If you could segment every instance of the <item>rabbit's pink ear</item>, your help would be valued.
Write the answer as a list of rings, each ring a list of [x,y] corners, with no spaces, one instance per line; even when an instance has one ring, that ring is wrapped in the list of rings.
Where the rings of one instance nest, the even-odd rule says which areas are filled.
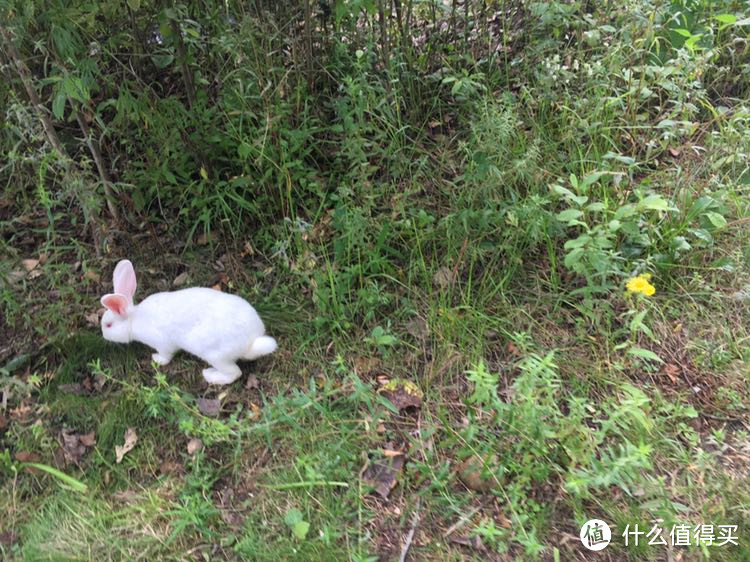
[[[125,316],[129,301],[123,294],[107,294],[101,298],[101,304],[113,312],[121,316]]]
[[[132,302],[137,286],[136,277],[132,263],[128,260],[121,260],[116,266],[113,275],[114,292],[118,294],[123,295]]]

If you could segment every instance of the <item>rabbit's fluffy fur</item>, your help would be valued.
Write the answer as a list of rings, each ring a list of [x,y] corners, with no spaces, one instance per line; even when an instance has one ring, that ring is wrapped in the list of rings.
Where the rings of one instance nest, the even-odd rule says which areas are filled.
[[[124,343],[139,341],[155,349],[152,359],[160,365],[167,365],[178,350],[184,350],[206,361],[212,367],[203,370],[203,375],[207,382],[215,384],[230,384],[242,374],[236,362],[240,359],[249,360],[274,352],[278,347],[275,339],[265,335],[265,327],[256,310],[243,298],[208,288],[190,288],[177,291],[156,293],[136,305],[133,300],[137,284],[131,261],[123,260],[117,264],[113,275],[114,293],[103,296],[101,302],[107,308],[101,322],[103,337],[110,341]]]

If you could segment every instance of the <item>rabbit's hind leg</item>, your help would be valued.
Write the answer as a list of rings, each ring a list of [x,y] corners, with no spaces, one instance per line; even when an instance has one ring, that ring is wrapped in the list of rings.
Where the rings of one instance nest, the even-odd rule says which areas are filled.
[[[210,384],[230,384],[240,377],[242,373],[240,368],[236,363],[228,361],[211,361],[212,368],[205,368],[202,373],[205,380]]]

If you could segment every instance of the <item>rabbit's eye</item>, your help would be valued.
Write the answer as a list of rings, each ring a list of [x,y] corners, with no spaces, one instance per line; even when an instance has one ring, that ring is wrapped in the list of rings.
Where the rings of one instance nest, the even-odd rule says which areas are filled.
[[[112,323],[106,323],[105,326],[106,328],[110,328],[112,327]]]

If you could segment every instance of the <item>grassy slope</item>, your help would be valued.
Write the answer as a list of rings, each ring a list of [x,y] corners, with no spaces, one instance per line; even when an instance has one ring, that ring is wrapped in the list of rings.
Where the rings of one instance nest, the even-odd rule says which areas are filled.
[[[13,247],[23,257],[41,246],[48,255],[43,274],[4,294],[5,310],[23,330],[7,330],[6,341],[51,342],[34,356],[33,371],[42,379],[27,400],[12,402],[2,440],[12,453],[33,452],[89,485],[89,492],[79,495],[46,474],[4,471],[0,499],[4,514],[0,530],[15,536],[0,543],[2,556],[23,559],[270,559],[337,560],[396,559],[418,512],[411,550],[414,559],[453,560],[509,556],[572,559],[582,552],[577,537],[582,521],[598,516],[617,528],[609,558],[652,559],[666,555],[664,548],[624,547],[620,534],[627,524],[650,528],[652,522],[738,524],[741,547],[711,547],[711,559],[736,560],[746,558],[747,467],[748,278],[750,251],[746,171],[720,158],[747,150],[748,134],[739,101],[696,92],[701,103],[732,106],[726,118],[685,106],[674,115],[698,124],[692,135],[661,125],[662,109],[640,99],[643,87],[658,88],[664,107],[676,102],[662,75],[623,82],[620,71],[629,64],[629,27],[625,24],[598,58],[607,69],[554,97],[572,64],[550,58],[554,83],[539,77],[532,92],[485,92],[468,82],[451,120],[436,114],[441,123],[401,129],[392,109],[379,103],[378,89],[346,111],[367,115],[345,141],[351,163],[370,153],[393,168],[381,175],[352,166],[331,210],[311,217],[312,229],[299,234],[284,223],[265,228],[262,237],[278,237],[285,252],[242,255],[243,243],[222,241],[188,248],[179,259],[157,235],[121,240],[112,254],[127,253],[141,274],[141,295],[163,289],[186,268],[194,284],[222,283],[255,303],[282,347],[276,355],[245,368],[259,377],[259,388],[245,388],[244,377],[229,389],[205,388],[196,360],[181,355],[156,378],[146,348],[107,346],[86,322],[107,282],[113,260],[95,260],[84,246],[59,243],[73,227],[58,225],[60,239],[45,242],[44,218],[37,215]],[[607,274],[600,276],[595,263],[566,267],[564,243],[580,233],[554,216],[570,204],[549,185],[570,189],[595,169],[613,172],[591,185],[588,197],[608,210],[585,210],[588,228],[609,224],[616,209],[658,192],[672,210],[638,210],[638,234],[648,236],[648,250],[627,255],[637,244],[625,235],[603,252]],[[368,492],[367,477],[385,449],[403,449],[407,462],[387,500]],[[400,378],[414,382],[424,394],[420,407],[396,414],[378,396],[382,382]],[[97,436],[77,467],[55,458],[62,427]],[[652,270],[657,293],[648,299],[623,295],[623,282],[630,274]],[[697,72],[716,71],[717,62],[687,63],[675,71],[674,88],[691,88]],[[139,444],[117,465],[113,452],[129,426],[136,429]],[[195,397],[221,398],[220,418],[203,417],[193,403]],[[705,212],[691,215],[696,199],[710,194],[727,225]],[[295,509],[310,526],[305,539],[297,539],[285,519]],[[60,385],[91,382],[93,372],[103,384],[79,395]],[[682,235],[693,249],[660,259]],[[456,475],[466,458],[475,483],[468,488]],[[77,258],[103,278],[87,278],[71,265]],[[704,244],[688,231],[703,226],[714,242]],[[201,439],[205,448],[190,456],[186,447],[193,436]],[[628,352],[633,348],[655,352],[664,364]],[[367,87],[369,76],[364,70],[352,80]],[[224,253],[222,279],[213,264]],[[693,546],[687,557],[708,556]]]

